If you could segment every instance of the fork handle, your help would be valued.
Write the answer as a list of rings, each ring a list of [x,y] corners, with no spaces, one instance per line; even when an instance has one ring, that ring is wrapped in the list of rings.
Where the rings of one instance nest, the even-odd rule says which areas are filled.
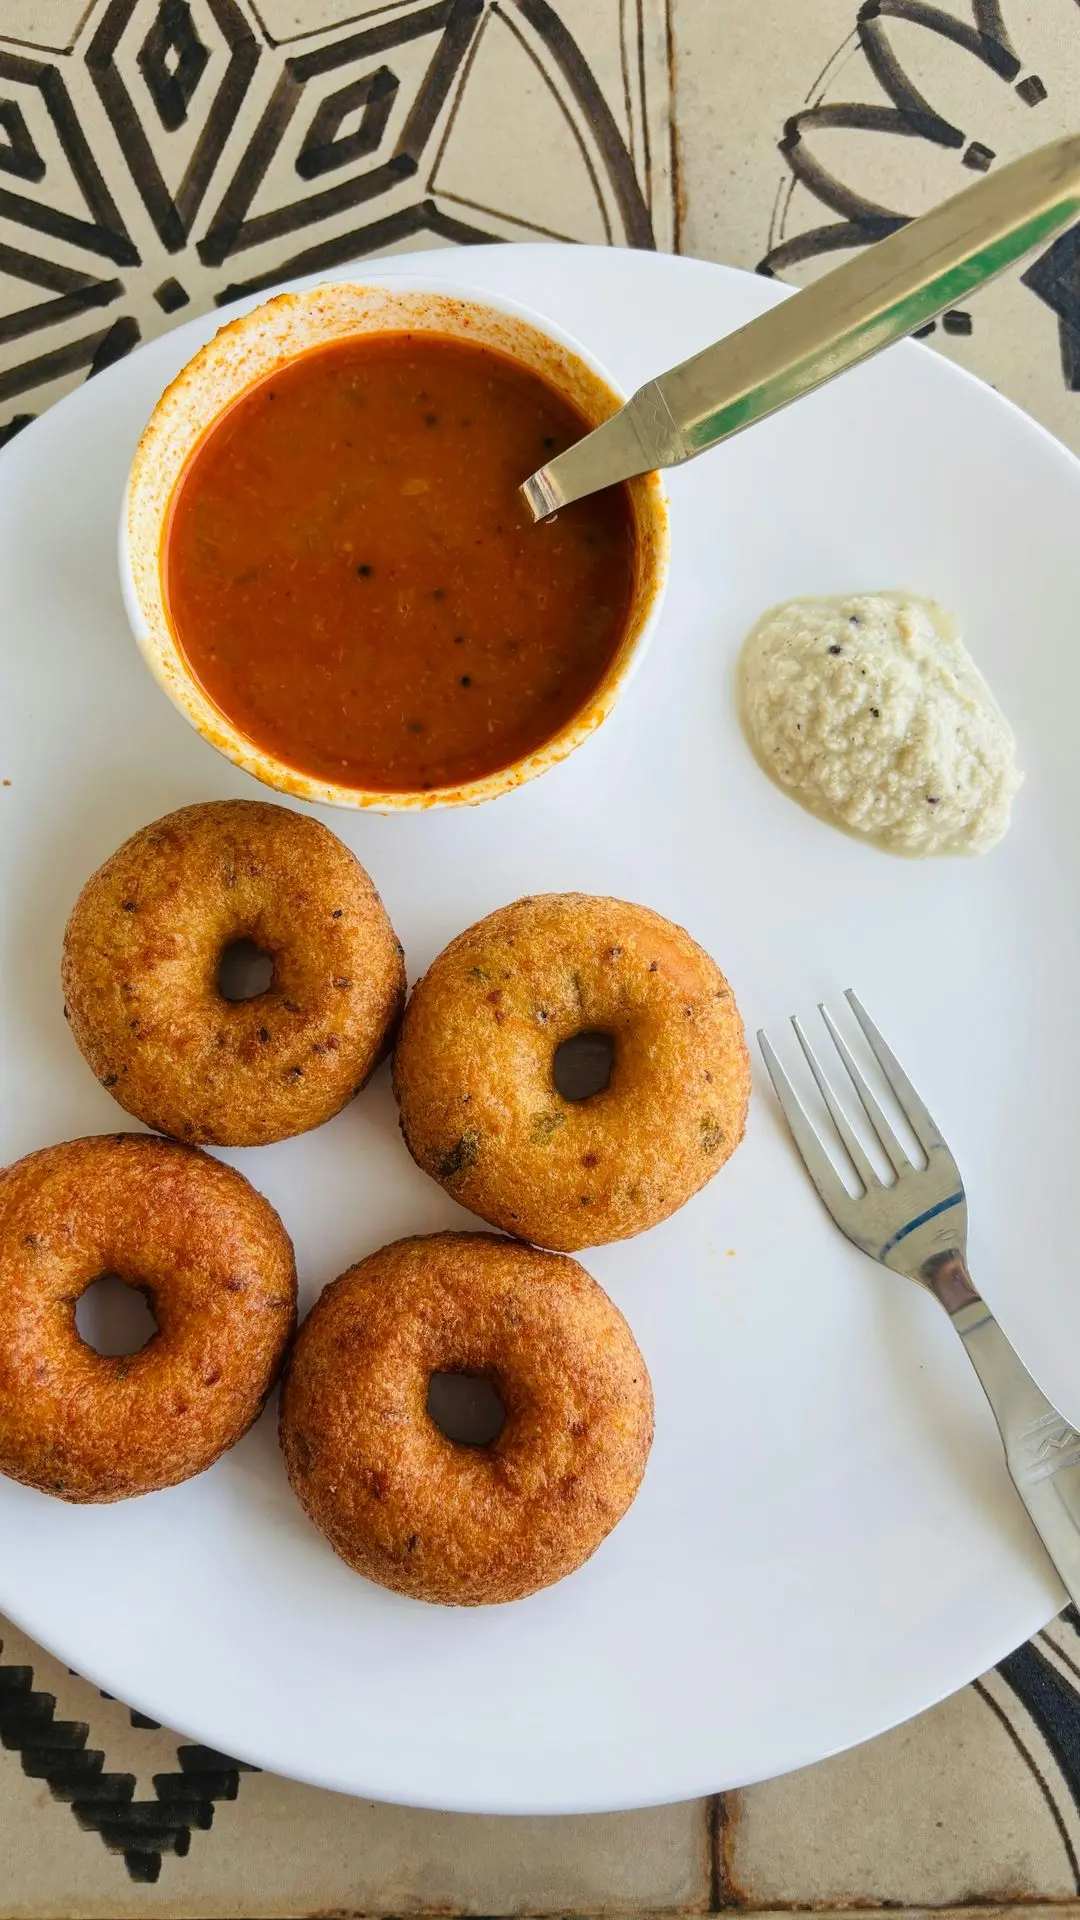
[[[987,1395],[1003,1440],[1009,1473],[1072,1601],[1080,1606],[1080,1434],[1054,1408],[1036,1384],[984,1302],[968,1283],[963,1304],[952,1307],[943,1299]]]

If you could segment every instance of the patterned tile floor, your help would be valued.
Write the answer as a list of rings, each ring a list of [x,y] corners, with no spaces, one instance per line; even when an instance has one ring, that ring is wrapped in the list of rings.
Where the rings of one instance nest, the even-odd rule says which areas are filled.
[[[1064,0],[557,0],[0,0],[0,438],[172,319],[283,275],[406,247],[525,236],[673,247],[801,279],[968,178],[1070,124],[1080,92],[1080,6]],[[600,1914],[752,1910],[1080,1906],[1080,1636],[1067,1618],[974,1687],[869,1746],[794,1776],[712,1802],[588,1820],[497,1821],[424,1814],[351,1801],[250,1772],[127,1713],[0,1622],[0,1920],[339,1913]],[[937,328],[930,344],[982,373],[1080,449],[1080,232]]]
[[[0,1656],[0,1735],[8,1762],[0,1773],[0,1915],[24,1917],[259,1916],[321,1913],[604,1914],[888,1906],[908,1909],[1047,1903],[1076,1906],[1080,1812],[1076,1797],[1080,1721],[1072,1684],[1080,1658],[1080,1634],[1063,1621],[976,1686],[868,1746],[793,1776],[711,1802],[586,1819],[494,1820],[430,1814],[358,1802],[248,1771],[133,1716],[9,1629]]]

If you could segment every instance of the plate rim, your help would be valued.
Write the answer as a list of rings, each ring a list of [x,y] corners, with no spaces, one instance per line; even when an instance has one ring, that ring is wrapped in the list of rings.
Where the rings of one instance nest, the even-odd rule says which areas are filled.
[[[238,1755],[253,1765],[330,1790],[427,1810],[500,1815],[592,1814],[674,1804],[779,1776],[773,1767],[720,1784],[681,1780],[659,1795],[654,1791],[612,1803],[610,1798],[561,1800],[532,1797],[525,1803],[510,1799],[493,1806],[489,1795],[474,1799],[465,1791],[450,1799],[422,1794],[409,1795],[389,1786],[365,1787],[330,1768],[321,1773],[306,1764],[301,1772],[265,1747],[262,1754],[250,1749]],[[253,295],[244,295],[211,314],[199,314],[143,344],[150,350],[190,328],[194,336],[213,319],[222,325],[281,291],[340,280],[383,281],[419,271],[429,255],[424,251],[349,262],[339,269],[284,280]],[[980,391],[980,406],[997,405],[1025,437],[1032,435],[1061,460],[1063,472],[1080,484],[1080,459],[1024,409],[964,366],[930,351],[945,380],[957,379]],[[685,255],[645,255],[669,270],[723,277],[743,287],[752,280],[765,296],[759,311],[796,291],[742,269]],[[484,293],[483,270],[491,256],[551,255],[551,243],[528,242],[468,249],[477,259],[477,278],[466,272],[457,282],[463,292]],[[0,1565],[0,1606],[13,1625],[56,1657],[70,1663],[62,1637],[41,1638],[39,1629],[6,1600]],[[934,1681],[927,1692],[859,1739],[876,1738],[947,1696]],[[822,1750],[820,1742],[784,1758],[783,1774],[846,1751],[852,1743],[844,1738]],[[48,417],[69,403],[77,405],[86,382],[33,422],[0,452],[10,451]],[[80,1657],[72,1663],[90,1684],[112,1691],[108,1674]],[[559,252],[592,255],[607,261],[622,257],[625,250],[561,245]],[[985,1658],[976,1653],[972,1669],[950,1683],[945,1693],[967,1684],[987,1668]],[[124,1704],[159,1718],[159,1708],[151,1698],[129,1699],[124,1687]],[[196,1725],[184,1735],[217,1747],[218,1735]],[[110,379],[122,380],[132,357],[104,370],[106,388]],[[1041,1611],[1024,1632],[1028,1638],[1055,1616]],[[913,355],[920,343],[907,341],[893,350]],[[1012,1638],[996,1659],[1017,1644]]]

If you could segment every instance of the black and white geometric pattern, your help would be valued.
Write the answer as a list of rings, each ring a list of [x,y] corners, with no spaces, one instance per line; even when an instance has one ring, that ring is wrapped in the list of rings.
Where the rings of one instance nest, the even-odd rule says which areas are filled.
[[[649,96],[643,36],[657,14],[656,0],[617,0],[621,72],[616,86],[602,84],[566,21],[575,9],[541,0],[355,0],[346,23],[318,30],[322,1],[103,0],[72,21],[69,44],[51,49],[14,37],[4,16],[32,12],[26,0],[0,3],[0,442],[69,386],[125,354],[168,316],[217,304],[282,280],[396,248],[543,237],[648,247],[671,243],[667,100]],[[65,0],[40,8],[42,22],[68,10]]]
[[[216,1801],[236,1799],[242,1764],[202,1746],[184,1743],[175,1746],[176,1770],[152,1775],[152,1796],[140,1795],[134,1772],[110,1770],[104,1749],[95,1746],[91,1722],[64,1718],[58,1711],[56,1694],[37,1687],[32,1666],[6,1660],[0,1640],[0,1746],[18,1755],[24,1774],[44,1783],[55,1800],[68,1808],[81,1829],[98,1834],[108,1849],[121,1857],[132,1880],[152,1883],[159,1878],[163,1854],[187,1855],[193,1831],[210,1829]],[[130,1709],[132,1728],[156,1732],[158,1724]]]

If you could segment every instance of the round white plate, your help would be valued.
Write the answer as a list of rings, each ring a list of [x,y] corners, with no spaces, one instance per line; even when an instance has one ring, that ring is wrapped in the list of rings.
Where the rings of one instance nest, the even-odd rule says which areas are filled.
[[[462,1810],[541,1812],[627,1807],[747,1783],[868,1737],[964,1683],[1047,1621],[1062,1594],[1007,1480],[993,1424],[960,1346],[933,1300],[855,1253],[820,1211],[759,1070],[746,1144],[709,1188],[658,1230],[585,1257],[634,1326],[656,1386],[657,1439],[642,1492],[626,1520],[581,1573],[524,1604],[473,1612],[424,1607],[367,1585],[336,1560],[290,1496],[270,1416],[212,1472],[176,1490],[113,1507],[79,1510],[0,1481],[0,1609],[107,1690],[207,1743],[286,1774],[359,1794]],[[1080,1418],[1080,1294],[1072,1248],[1080,1117],[1075,972],[1080,946],[1080,646],[1080,465],[1019,413],[922,347],[906,346],[671,477],[673,560],[669,597],[651,652],[613,719],[573,759],[524,790],[474,811],[395,818],[324,815],[374,873],[416,975],[456,931],[527,891],[581,889],[631,897],[687,925],[729,973],[750,1031],[856,984],[955,1148],[969,1187],[974,1275],[1049,1394]],[[177,329],[76,392],[18,438],[0,459],[0,779],[0,1163],[46,1143],[129,1124],[80,1060],[63,1021],[57,968],[63,924],[82,880],[135,828],[191,800],[262,791],[200,741],[154,686],[127,631],[115,569],[116,520],[129,457],[160,389],[217,324],[213,317]],[[765,606],[789,595],[882,586],[922,590],[951,606],[1017,731],[1028,778],[1008,840],[986,860],[905,863],[858,844],[802,813],[761,775],[737,730],[730,683],[739,640]],[[638,253],[511,246],[440,255],[448,279],[521,298],[585,341],[627,388],[748,319],[779,296],[767,283],[714,266]],[[395,1236],[468,1221],[405,1153],[386,1075],[321,1132],[273,1148],[228,1154],[278,1206],[296,1242],[305,1306],[339,1270]],[[435,262],[390,260],[379,274]]]

